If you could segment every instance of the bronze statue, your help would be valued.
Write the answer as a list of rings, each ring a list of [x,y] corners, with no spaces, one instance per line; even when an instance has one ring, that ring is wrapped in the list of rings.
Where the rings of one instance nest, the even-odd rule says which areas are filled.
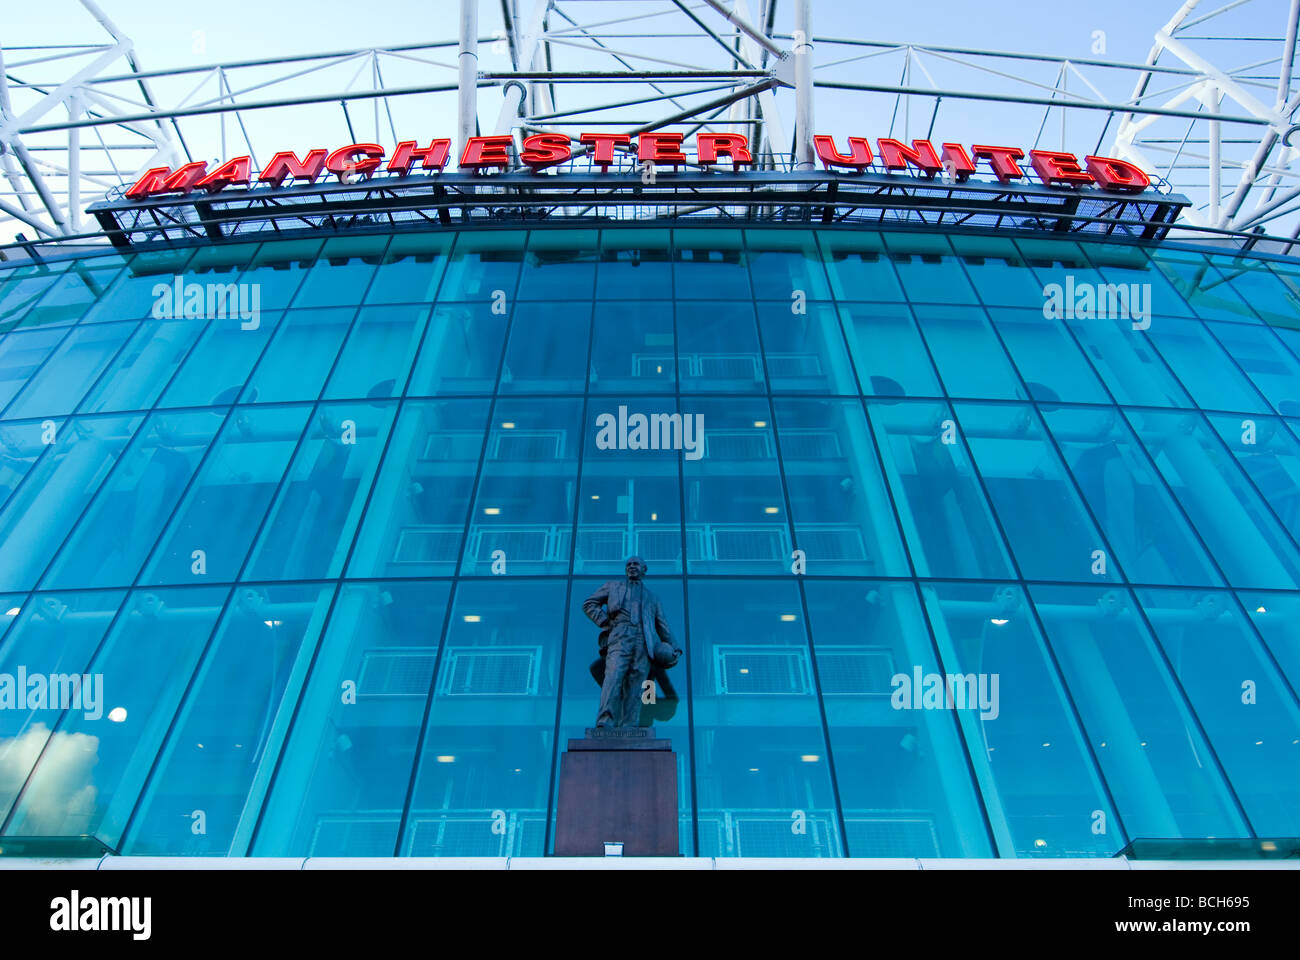
[[[584,612],[600,628],[599,651],[604,662],[603,679],[598,676],[595,663],[592,670],[602,687],[596,727],[639,726],[643,686],[653,667],[658,675],[676,663],[682,652],[672,638],[659,600],[642,582],[648,567],[641,558],[633,556],[625,563],[626,581],[607,581],[582,603]]]

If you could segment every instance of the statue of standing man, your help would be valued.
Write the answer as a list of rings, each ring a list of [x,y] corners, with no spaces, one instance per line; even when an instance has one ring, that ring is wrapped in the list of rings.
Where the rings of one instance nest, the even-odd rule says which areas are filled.
[[[647,566],[641,558],[635,556],[626,560],[624,581],[611,580],[605,583],[583,602],[583,611],[600,629],[600,654],[606,660],[596,727],[639,726],[642,701],[642,689],[653,665],[666,668],[675,664],[682,652],[671,637],[659,599],[643,584]]]

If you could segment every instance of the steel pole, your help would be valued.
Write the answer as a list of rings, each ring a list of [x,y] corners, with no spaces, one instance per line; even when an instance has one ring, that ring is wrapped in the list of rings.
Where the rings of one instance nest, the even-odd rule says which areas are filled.
[[[478,0],[461,0],[461,11],[458,53],[458,131],[459,139],[454,149],[463,150],[465,144],[477,131],[477,85],[478,73],[477,30]]]

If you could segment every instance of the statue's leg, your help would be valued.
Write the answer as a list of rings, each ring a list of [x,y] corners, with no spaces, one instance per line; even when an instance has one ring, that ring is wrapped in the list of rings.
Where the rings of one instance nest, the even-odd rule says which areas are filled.
[[[643,640],[628,644],[633,648],[626,673],[622,696],[623,710],[622,726],[638,726],[642,702],[642,693],[643,685],[649,674],[650,664]]]
[[[602,685],[600,704],[596,726],[613,726],[618,724],[622,713],[621,693],[628,664],[624,649],[624,644],[613,640],[608,648],[604,681]]]

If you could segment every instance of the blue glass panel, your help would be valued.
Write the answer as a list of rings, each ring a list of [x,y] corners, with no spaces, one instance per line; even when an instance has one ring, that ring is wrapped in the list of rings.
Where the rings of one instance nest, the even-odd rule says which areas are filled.
[[[247,285],[250,292],[256,288],[260,309],[280,309],[288,305],[307,273],[315,263],[322,244],[318,239],[269,242],[256,247],[250,244],[239,244],[228,248],[206,247],[199,250],[187,268],[192,281],[206,283],[214,282],[227,283],[234,281]]]
[[[1268,412],[1269,407],[1202,323],[1156,317],[1146,333],[1198,406],[1209,409],[1255,412]]]
[[[73,412],[87,390],[110,363],[134,330],[135,323],[124,322],[83,327],[73,330],[52,353],[42,368],[30,380],[4,411],[5,420],[31,417],[58,417]]]
[[[1068,581],[1115,581],[1123,578],[1071,480],[1032,409],[1015,405],[954,404],[957,418],[1023,578]]]
[[[178,413],[155,413],[136,434],[114,470],[104,482],[43,579],[44,589],[114,586],[130,586],[155,545],[156,541],[226,414],[225,409]]]
[[[575,572],[621,576],[627,556],[639,555],[655,573],[680,573],[683,566],[683,542],[681,522],[679,471],[686,424],[673,397],[610,398],[593,401],[588,410],[589,423],[607,414],[610,431],[591,430],[586,437],[578,504],[579,514],[574,562]],[[627,422],[627,443],[622,450],[618,422]]]
[[[1279,666],[1292,690],[1300,690],[1300,594],[1271,592],[1238,591],[1238,599],[1247,612],[1248,618],[1263,639],[1271,656]]]
[[[708,400],[691,398],[682,402],[683,416],[695,415],[697,445],[702,431],[704,444],[693,452],[684,451],[683,468],[688,569],[692,572],[724,574],[757,573],[779,574],[788,572],[793,550],[770,410],[766,401],[733,399]]]
[[[499,312],[489,303],[436,306],[428,322],[427,329],[407,390],[407,394],[416,396],[490,393],[496,383],[501,364],[507,320],[504,309]]]
[[[993,307],[989,313],[1007,351],[1021,374],[1031,398],[1041,402],[1107,403],[1111,399],[1062,320],[1043,316],[1042,310],[1024,310],[1005,307]]]
[[[451,249],[454,237],[450,234],[395,235],[386,250],[365,297],[366,304],[432,302],[447,262],[447,255]]]
[[[461,582],[457,591],[438,668],[408,816],[398,851],[403,856],[540,856],[545,852],[548,770],[554,752],[558,669],[562,642],[566,585],[563,581],[511,581],[503,577],[484,582]],[[499,810],[505,814],[505,833],[494,828]]]
[[[17,394],[65,336],[70,332],[66,329],[37,329],[37,330],[13,332],[0,337],[0,411]]]
[[[287,738],[250,852],[254,856],[393,856],[397,851],[398,833],[445,616],[449,587],[445,582],[423,581],[343,584]],[[277,716],[277,736],[285,734]]]
[[[519,300],[555,300],[568,298],[570,302],[591,300],[595,280],[596,262],[598,257],[597,234],[596,230],[535,230],[530,233],[527,251],[519,279],[518,296]]]
[[[459,233],[439,291],[439,301],[475,301],[513,299],[521,263],[526,235],[524,230],[480,233],[466,232]]]
[[[86,396],[79,409],[82,413],[108,412],[146,409],[152,406],[188,353],[203,329],[203,324],[185,320],[166,321],[147,320],[138,324],[130,339]]]
[[[333,366],[338,352],[358,312],[354,307],[287,311],[241,396],[242,402],[275,402],[317,399]]]
[[[40,457],[0,511],[0,590],[30,590],[90,500],[102,484],[143,419],[140,415],[75,419],[42,436],[33,431],[27,432],[25,456]],[[39,449],[45,437],[54,438],[42,454]]]
[[[44,293],[18,323],[22,327],[70,323],[78,320],[112,283],[122,270],[125,259],[114,256],[73,262]]]
[[[1278,519],[1294,538],[1300,535],[1300,444],[1279,418],[1245,417],[1230,415],[1206,415],[1209,421]]]
[[[192,348],[159,402],[160,406],[170,407],[231,404],[236,400],[276,329],[281,317],[279,312],[260,314],[255,324],[230,318],[211,321]]]
[[[1020,586],[983,584],[933,584],[920,587],[938,644],[945,677],[923,678],[920,693],[911,684],[897,688],[895,696],[914,707],[919,695],[923,709],[954,709],[966,739],[1000,855],[1026,857],[1109,856],[1126,844],[1125,832],[1114,811],[1053,660],[1048,653]]]
[[[1137,593],[1155,632],[1258,837],[1297,836],[1300,827],[1300,709],[1261,649],[1260,641],[1231,597],[1224,592],[1148,589]]]
[[[248,549],[279,486],[305,426],[310,407],[237,408],[226,423],[172,519],[141,579],[145,583],[163,584],[234,580],[244,564]]]
[[[463,542],[465,524],[484,440],[489,400],[468,401],[409,402],[404,404],[395,426],[362,524],[347,575],[355,577],[405,576],[444,576],[454,574]]]
[[[1157,352],[1147,340],[1147,332],[1132,329],[1134,321],[1093,317],[1083,318],[1066,316],[1066,322],[1117,402],[1123,404],[1168,407],[1187,407],[1192,405],[1186,394]]]
[[[128,855],[209,856],[241,855],[250,830],[258,815],[271,770],[284,742],[285,734],[334,594],[334,585],[246,586],[236,590],[157,760],[157,766],[122,843]],[[202,831],[196,830],[196,811],[202,815]]]
[[[359,303],[363,298],[388,243],[388,238],[384,236],[335,237],[326,241],[317,260],[308,273],[293,300],[293,307],[333,307]]]
[[[931,402],[867,401],[867,408],[916,572],[919,576],[990,578],[1011,576],[1011,568],[1002,539],[948,406]]]
[[[1080,247],[1107,283],[1127,285],[1131,304],[1140,296],[1154,315],[1191,317],[1196,315],[1179,291],[1152,262],[1142,248],[1123,244],[1092,242],[1081,242]]]
[[[175,276],[183,272],[194,251],[182,249],[173,251],[162,250],[136,256],[81,318],[82,323],[108,322],[116,320],[137,319],[152,315],[156,304],[159,304],[159,284],[174,287]]]
[[[23,421],[0,424],[0,509],[4,506],[27,474],[45,453],[51,450],[50,439],[57,441],[58,431],[63,425],[62,421]]]
[[[758,306],[759,322],[767,372],[773,392],[857,395],[857,388],[834,304],[808,304],[805,311],[793,312],[791,306],[783,303],[765,303]]]
[[[1281,341],[1274,331],[1262,325],[1248,325],[1210,322],[1205,325],[1227,352],[1278,412],[1284,415],[1300,415],[1300,363]],[[1231,362],[1225,359],[1221,363]]]
[[[912,585],[884,582],[808,580],[805,585],[816,666],[831,744],[850,857],[992,857],[990,835],[972,779],[970,763],[955,718],[949,710],[897,709],[892,698],[895,678],[940,673],[930,634]]]
[[[617,299],[632,303],[642,299],[669,299],[672,295],[672,272],[669,231],[657,229],[606,229],[601,232],[600,259],[597,269],[596,295],[598,299]]]
[[[429,311],[427,305],[362,307],[341,352],[324,394],[325,399],[385,398],[402,394],[424,330]]]
[[[983,309],[975,307],[930,306],[921,305],[914,307],[918,322],[949,396],[983,399],[1028,399],[1026,392],[999,341]]]
[[[494,408],[462,562],[462,574],[492,574],[494,561],[504,561],[508,573],[538,574],[568,572],[578,459],[586,429],[596,432],[594,423],[583,424],[582,400],[511,400],[500,400]]]
[[[103,700],[95,710],[69,710],[62,715],[4,828],[4,834],[22,836],[95,835],[115,849],[128,818],[229,591],[227,587],[188,587],[161,591],[138,591],[129,597],[100,650],[86,668]]]
[[[676,322],[680,387],[683,392],[753,393],[763,390],[763,365],[758,343],[753,302],[747,298],[739,302],[717,301],[677,302],[676,307]]]
[[[977,303],[977,298],[959,259],[954,255],[946,237],[937,235],[901,234],[885,233],[885,243],[907,297],[914,302],[963,303]]]
[[[1224,776],[1161,651],[1152,638],[1128,590],[1080,587],[1030,587],[1030,591],[1093,749],[1130,837],[1245,837],[1249,832]]]
[[[837,300],[900,301],[905,299],[894,268],[884,250],[884,242],[879,234],[853,231],[844,233],[824,232],[818,234],[818,242],[822,248],[833,295]]]
[[[65,689],[69,706],[83,686],[82,676],[94,652],[107,631],[125,595],[123,591],[94,591],[63,594],[33,594],[19,607],[4,599],[3,621],[13,623],[0,648],[0,673],[14,678],[13,703],[0,710],[0,771],[0,823],[4,822],[39,757],[51,741],[53,728],[59,722]],[[89,738],[71,742],[83,748],[83,756],[75,759],[68,772],[70,776],[84,775],[93,760]],[[82,693],[80,705],[105,714],[108,709],[93,685],[85,685],[90,701]],[[58,683],[54,698],[50,696],[50,675],[77,675],[78,687]],[[63,811],[51,803],[48,827],[57,830]],[[62,732],[53,735],[56,747],[67,747],[70,735]],[[28,683],[38,675],[46,679],[32,687]],[[20,669],[27,677],[22,684],[17,683]],[[37,823],[48,825],[38,815]],[[38,689],[44,694],[37,700]]]
[[[673,389],[676,363],[673,310],[672,304],[640,300],[631,302],[600,301],[596,302],[588,387],[592,393],[661,392]]]
[[[1152,250],[1150,256],[1156,266],[1202,318],[1226,320],[1241,323],[1259,323],[1254,313],[1240,295],[1240,290],[1235,283],[1230,283],[1221,272],[1209,263],[1204,255],[1191,251],[1172,249]],[[1152,303],[1152,311],[1157,314],[1167,314],[1171,312],[1156,294]],[[1256,278],[1265,280],[1265,285],[1274,286],[1277,282],[1267,275],[1267,268],[1258,264],[1265,276]],[[1257,282],[1249,287],[1259,287]]]
[[[1131,410],[1128,419],[1233,587],[1294,588],[1300,583],[1300,553],[1214,432],[1197,414]]]
[[[740,230],[712,229],[681,229],[673,231],[674,257],[674,295],[679,299],[750,299],[752,295],[749,279],[748,261]],[[679,326],[682,335],[687,332]]]
[[[890,498],[861,405],[857,401],[777,400],[774,404],[781,459],[790,500],[794,533],[794,547],[804,552],[809,575],[847,574],[852,575],[909,576],[910,572]]]
[[[760,300],[779,300],[790,304],[798,291],[804,300],[827,300],[831,298],[830,289],[814,230],[754,229],[745,233],[751,279],[755,297]]]
[[[929,354],[907,306],[893,304],[841,304],[839,310],[862,392],[867,395],[884,396],[939,397],[943,394]]]
[[[277,500],[269,512],[249,565],[251,579],[314,579],[340,576],[396,412],[396,404],[339,403],[321,406],[309,426],[292,463],[284,475]]]
[[[515,307],[499,388],[502,393],[530,393],[539,392],[580,393],[586,380],[592,306],[587,302],[548,303],[520,302]]]
[[[1044,296],[1042,285],[1014,243],[1008,238],[954,234],[949,238],[982,302],[989,306],[1035,306],[1042,303]],[[934,299],[930,296],[919,299]]]
[[[1142,583],[1222,585],[1221,578],[1174,498],[1121,417],[1112,409],[1044,408],[1041,412],[1091,510],[1130,581]]]
[[[594,726],[597,718],[601,690],[591,671],[599,661],[597,626],[583,614],[580,603],[604,585],[601,579],[574,579],[570,590],[562,691],[560,697],[559,744],[562,748],[569,738],[583,737],[586,728]],[[652,724],[654,737],[670,740],[677,768],[679,852],[683,856],[694,856],[694,822],[692,814],[692,795],[690,718],[688,681],[684,657],[675,667],[665,672],[668,686],[654,683],[654,702],[642,704],[640,718],[643,724]],[[685,649],[687,645],[682,581],[658,576],[665,568],[650,561],[652,567],[645,583],[660,601],[669,629],[677,643]],[[551,816],[552,845],[547,854],[553,853],[555,806],[558,799],[560,751],[556,751]],[[517,774],[541,777],[543,772],[520,767]],[[616,577],[622,580],[621,568]]]
[[[0,286],[0,333],[5,333],[15,328],[31,308],[59,278],[68,263],[60,263],[52,267],[31,265],[20,267],[11,272],[4,284]]]
[[[844,855],[838,814],[831,787],[830,765],[798,587],[792,581],[710,580],[691,584],[688,593],[690,616],[689,642],[683,646],[690,658],[698,800],[699,856],[778,856],[835,857]],[[791,828],[796,822],[804,826],[802,833]]]

